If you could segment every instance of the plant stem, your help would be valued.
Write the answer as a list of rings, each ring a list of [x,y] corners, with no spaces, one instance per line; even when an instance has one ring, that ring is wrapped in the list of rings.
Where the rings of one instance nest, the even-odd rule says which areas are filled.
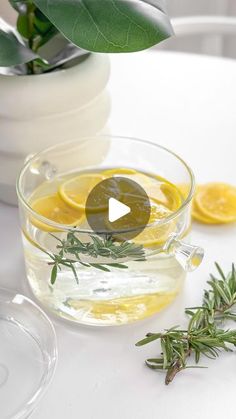
[[[34,22],[35,14],[34,16],[35,9],[35,5],[34,5],[30,3],[28,4],[27,5],[27,13],[26,11],[27,16],[28,30],[29,36],[28,43],[29,47],[33,52],[37,52],[37,46],[35,43],[35,39]],[[28,74],[35,74],[36,72],[35,64],[37,64],[33,61],[27,63]]]
[[[165,382],[166,385],[170,384],[174,379],[177,374],[181,371],[186,368],[180,359],[178,359],[168,370],[166,375]],[[190,356],[192,352],[191,348],[189,348],[185,353],[185,360]]]

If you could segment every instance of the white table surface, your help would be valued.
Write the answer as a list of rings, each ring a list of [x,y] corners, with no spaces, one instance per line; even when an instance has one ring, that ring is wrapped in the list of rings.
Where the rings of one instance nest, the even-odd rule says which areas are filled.
[[[192,241],[206,248],[205,260],[200,268],[188,276],[185,288],[174,304],[157,316],[134,325],[115,328],[90,328],[80,327],[68,329],[60,321],[55,323],[59,348],[59,362],[54,381],[31,419],[154,419],[158,418],[173,419],[222,418],[227,408],[227,419],[235,418],[236,354],[222,355],[218,361],[204,360],[204,365],[210,366],[208,370],[186,370],[168,387],[164,386],[164,375],[150,370],[144,366],[143,359],[157,354],[159,350],[156,343],[138,349],[134,345],[146,332],[159,330],[174,324],[184,324],[183,307],[200,303],[202,292],[215,260],[219,261],[225,268],[229,268],[232,261],[236,261],[236,227],[231,225],[223,227],[209,227],[194,225]],[[166,52],[146,52],[137,54],[112,56],[112,72],[109,87],[113,103],[110,121],[110,129],[113,133],[140,137],[155,141],[176,151],[186,159],[194,170],[198,181],[220,180],[236,183],[235,159],[236,153],[236,61]],[[25,291],[25,276],[17,209],[0,203],[0,256],[0,285]]]

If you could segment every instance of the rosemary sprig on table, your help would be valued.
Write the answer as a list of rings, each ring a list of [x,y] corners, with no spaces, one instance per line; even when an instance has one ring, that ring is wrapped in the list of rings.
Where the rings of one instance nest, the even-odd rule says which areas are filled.
[[[166,370],[165,385],[171,383],[178,372],[188,368],[204,368],[197,365],[203,355],[214,360],[218,356],[221,351],[231,351],[232,345],[236,347],[236,330],[226,329],[222,329],[222,323],[228,320],[236,320],[236,309],[234,312],[234,307],[236,304],[236,274],[234,264],[232,266],[230,273],[226,276],[218,264],[216,263],[219,279],[211,274],[208,282],[210,289],[204,292],[202,305],[198,307],[187,308],[185,311],[189,318],[188,328],[183,330],[176,326],[166,330],[162,333],[148,333],[145,338],[137,343],[136,346],[141,346],[147,344],[156,340],[160,341],[162,351],[159,357],[146,360],[146,365],[150,368],[156,370]],[[189,365],[190,359],[194,359],[194,365]]]
[[[129,267],[123,263],[117,263],[112,261],[125,258],[137,261],[145,260],[145,254],[143,246],[135,244],[131,242],[116,242],[111,236],[103,237],[99,237],[94,235],[90,235],[91,241],[84,243],[78,238],[75,231],[71,230],[67,235],[66,239],[61,239],[56,236],[51,234],[58,242],[57,248],[59,253],[55,254],[46,252],[52,261],[48,264],[52,266],[51,277],[51,284],[54,284],[57,278],[58,270],[60,270],[63,266],[71,269],[78,284],[79,280],[75,265],[76,264],[80,264],[88,268],[92,267],[109,273],[110,268],[116,268],[125,269]],[[100,257],[111,259],[111,262],[107,263],[97,262],[99,263],[84,262],[81,258],[81,254],[96,259]]]

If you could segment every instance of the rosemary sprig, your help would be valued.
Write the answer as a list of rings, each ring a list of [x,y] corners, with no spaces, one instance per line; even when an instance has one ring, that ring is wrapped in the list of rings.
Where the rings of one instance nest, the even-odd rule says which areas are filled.
[[[204,291],[202,306],[188,308],[184,311],[190,317],[187,329],[182,330],[177,326],[167,329],[162,333],[148,333],[144,339],[135,344],[138,346],[142,346],[156,340],[160,341],[162,351],[159,357],[146,360],[146,365],[150,368],[156,370],[166,370],[165,385],[171,383],[178,372],[188,368],[204,368],[197,365],[203,355],[211,359],[216,359],[221,351],[231,351],[232,345],[236,347],[236,330],[226,329],[220,328],[220,323],[230,320],[236,320],[236,311],[233,310],[236,303],[236,275],[234,263],[230,272],[227,277],[217,263],[215,263],[220,278],[210,275],[209,283],[210,289]],[[189,365],[189,361],[194,357],[194,365]]]
[[[84,243],[78,238],[75,231],[71,230],[67,235],[66,239],[61,239],[51,233],[51,236],[58,241],[58,245],[55,247],[59,250],[57,254],[46,252],[52,261],[48,264],[52,266],[51,277],[51,284],[53,285],[57,278],[58,271],[62,269],[63,266],[71,269],[78,284],[79,281],[75,265],[79,263],[81,265],[88,268],[92,267],[109,273],[111,267],[112,268],[127,269],[128,267],[122,262],[117,263],[116,260],[125,258],[136,261],[145,260],[145,254],[143,246],[135,244],[131,242],[125,242],[117,243],[111,236],[103,237],[99,237],[94,235],[90,235],[91,241]],[[95,262],[84,262],[81,258],[82,255],[88,256],[94,259],[101,257],[111,259],[111,262],[107,263]]]

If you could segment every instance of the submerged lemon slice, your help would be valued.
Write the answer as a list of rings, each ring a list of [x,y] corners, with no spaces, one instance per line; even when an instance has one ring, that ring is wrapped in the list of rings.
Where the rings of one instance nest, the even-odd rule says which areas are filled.
[[[160,187],[160,192],[162,197],[161,200],[157,193],[154,197],[156,199],[161,202],[169,208],[170,210],[175,211],[180,207],[183,201],[183,197],[181,193],[177,187],[173,184],[170,183],[164,180]],[[150,190],[150,195],[152,198],[152,194]]]
[[[56,223],[64,225],[75,226],[79,225],[83,219],[84,215],[82,211],[76,210],[70,207],[62,200],[58,194],[54,194],[35,199],[31,204],[32,209],[38,214]],[[55,228],[42,222],[38,220],[34,217],[32,217],[31,222],[37,227],[45,231],[55,231]]]
[[[117,176],[122,175],[128,175],[137,173],[135,169],[127,168],[115,168],[111,169],[108,169],[104,171],[103,170],[103,174],[107,177]]]
[[[150,199],[153,199],[173,211],[177,210],[180,206],[182,202],[182,197],[180,192],[176,186],[165,179],[161,177],[157,176],[148,176],[141,173],[137,173],[129,176],[130,178],[138,183],[143,187],[147,194]]]
[[[86,174],[81,174],[62,183],[59,188],[59,194],[63,201],[71,207],[78,210],[84,210],[86,204],[87,198],[92,189],[100,182],[105,179],[105,175],[98,173],[84,173]],[[98,198],[98,205],[97,210],[100,211],[103,209],[101,205],[99,205],[99,196]]]
[[[206,218],[217,223],[228,223],[236,221],[236,188],[230,185],[223,183],[210,183],[199,187],[195,199],[195,204],[198,211],[200,213]]]
[[[86,311],[91,316],[96,319],[108,321],[113,319],[115,315],[117,324],[127,323],[127,315],[130,322],[131,321],[146,318],[158,312],[171,303],[179,291],[175,290],[172,292],[161,292],[153,294],[141,295],[130,297],[115,298],[111,300],[103,301],[99,300],[91,301],[72,299],[67,299],[67,305],[68,305],[75,310],[80,311]]]
[[[173,211],[178,209],[183,201],[183,197],[178,187],[159,176],[153,175],[148,175],[134,169],[126,168],[115,168],[102,172],[107,176],[123,176],[134,181],[140,185],[145,191],[150,199],[153,199]],[[122,191],[123,193],[126,191]]]
[[[170,233],[174,231],[175,227],[175,221],[170,221],[166,223],[161,225],[157,224],[153,226],[152,225],[148,226],[138,235],[133,239],[134,243],[142,245],[145,247],[151,247],[163,245],[166,241]],[[172,214],[171,210],[161,204],[157,201],[150,201],[151,207],[151,212],[150,216],[149,223],[150,224],[157,222],[166,218]]]

